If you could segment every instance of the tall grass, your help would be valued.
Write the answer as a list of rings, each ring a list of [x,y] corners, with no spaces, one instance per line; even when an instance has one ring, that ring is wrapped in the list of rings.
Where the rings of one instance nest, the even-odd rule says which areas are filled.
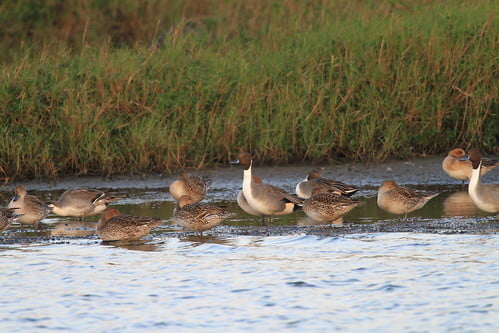
[[[12,47],[14,36],[2,36],[0,48],[10,48],[0,69],[0,108],[3,114],[0,126],[0,172],[11,177],[55,177],[65,174],[118,174],[173,171],[182,167],[203,167],[226,162],[242,148],[255,153],[259,162],[283,163],[301,161],[316,163],[342,158],[379,160],[387,158],[448,152],[450,148],[477,146],[489,152],[497,148],[497,32],[495,7],[493,1],[411,2],[319,1],[211,1],[91,2],[75,1],[52,1],[47,13],[33,17],[29,25],[23,16],[16,23],[33,26],[33,35],[19,35],[19,47]],[[0,17],[13,8],[11,2],[0,8]],[[67,23],[69,11],[77,24],[78,30]],[[51,29],[44,27],[47,22],[60,22]]]

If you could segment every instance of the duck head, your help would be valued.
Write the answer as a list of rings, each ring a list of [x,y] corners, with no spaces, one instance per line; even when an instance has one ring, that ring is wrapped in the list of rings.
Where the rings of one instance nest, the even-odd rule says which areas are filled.
[[[247,169],[251,168],[252,162],[252,157],[250,153],[244,152],[242,152],[238,154],[238,158],[236,160],[229,162],[232,164],[240,164],[245,170],[249,170]]]
[[[473,169],[477,169],[480,167],[482,156],[479,150],[477,149],[471,149],[468,151],[468,155],[460,158],[460,160],[470,160],[472,164]]]
[[[22,185],[19,185],[14,188],[14,195],[12,199],[14,202],[18,200],[19,198],[24,196],[27,195],[27,191],[26,190]]]

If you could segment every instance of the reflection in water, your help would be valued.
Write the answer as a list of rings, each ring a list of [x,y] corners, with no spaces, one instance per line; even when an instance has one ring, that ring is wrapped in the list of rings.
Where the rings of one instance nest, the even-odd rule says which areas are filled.
[[[190,235],[185,237],[181,237],[180,240],[184,242],[189,242],[193,243],[192,246],[195,247],[204,244],[211,244],[228,245],[229,241],[225,238],[215,236],[207,235]]]
[[[151,252],[156,251],[160,251],[161,249],[160,244],[154,243],[146,243],[149,241],[145,240],[137,240],[133,241],[102,241],[101,244],[107,246],[112,246],[118,248],[123,248],[128,250],[141,251]]]
[[[9,235],[14,238],[20,239],[21,238],[38,237],[42,237],[51,236],[50,225],[40,222],[36,228],[34,225],[30,225],[20,224],[14,221],[1,235]]]
[[[89,236],[95,234],[95,227],[96,223],[91,222],[71,221],[64,221],[55,224],[55,228],[51,232],[51,236],[57,236],[80,237],[84,237]]]
[[[303,217],[298,217],[297,220],[297,225],[307,226],[320,225],[330,225],[336,227],[342,226],[344,221],[343,217],[342,216],[335,220],[327,223],[318,221],[312,219],[307,216]]]
[[[450,194],[443,202],[443,212],[444,216],[474,216],[481,212],[472,201],[467,191],[461,191]]]

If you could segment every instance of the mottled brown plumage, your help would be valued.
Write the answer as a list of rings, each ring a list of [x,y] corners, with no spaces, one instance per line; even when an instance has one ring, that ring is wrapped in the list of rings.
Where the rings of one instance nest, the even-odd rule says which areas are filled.
[[[17,214],[16,215],[17,208],[0,208],[0,232],[1,232],[8,228],[11,223],[17,218],[21,215]]]
[[[377,199],[377,203],[380,208],[392,214],[406,214],[421,208],[432,198],[438,195],[440,193],[416,191],[399,185],[394,181],[388,180],[383,182],[378,191]]]
[[[178,177],[169,187],[169,191],[173,198],[178,201],[181,197],[185,195],[189,196],[196,202],[201,201],[205,196],[207,192],[209,186],[208,182],[204,180],[199,177],[193,176],[188,173],[184,171]]]
[[[96,227],[96,231],[99,237],[104,241],[134,240],[138,240],[145,236],[150,232],[152,228],[161,224],[161,219],[156,217],[146,217],[130,215],[122,215],[117,209],[111,208],[107,208],[104,212]]]
[[[303,209],[307,216],[316,221],[323,222],[332,222],[340,218],[347,213],[360,204],[360,202],[354,200],[349,197],[340,194],[325,192],[317,192],[317,189],[310,198],[304,201],[303,205]]]
[[[196,202],[189,196],[185,195],[181,197],[173,211],[173,217],[177,224],[186,229],[202,234],[203,231],[210,229],[218,225],[228,218],[235,216],[235,214],[223,208],[204,203]]]
[[[23,186],[19,185],[14,188],[14,195],[9,204],[8,203],[8,208],[17,208],[16,213],[21,215],[16,221],[23,224],[35,225],[36,228],[39,222],[49,214],[51,210],[47,204],[36,197],[32,195],[28,195],[26,190]]]

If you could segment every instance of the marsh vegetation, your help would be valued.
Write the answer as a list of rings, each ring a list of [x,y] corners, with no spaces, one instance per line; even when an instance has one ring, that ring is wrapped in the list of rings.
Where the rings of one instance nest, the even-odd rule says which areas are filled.
[[[329,162],[339,159],[378,160],[447,152],[451,148],[476,146],[487,152],[497,147],[497,33],[495,5],[493,1],[297,1],[136,1],[106,2],[54,1],[36,5],[31,0],[5,1],[0,7],[0,108],[2,115],[0,126],[0,177],[28,178],[91,174],[107,175],[173,171],[182,167],[206,167],[228,162],[241,148],[254,152],[258,163]]]

